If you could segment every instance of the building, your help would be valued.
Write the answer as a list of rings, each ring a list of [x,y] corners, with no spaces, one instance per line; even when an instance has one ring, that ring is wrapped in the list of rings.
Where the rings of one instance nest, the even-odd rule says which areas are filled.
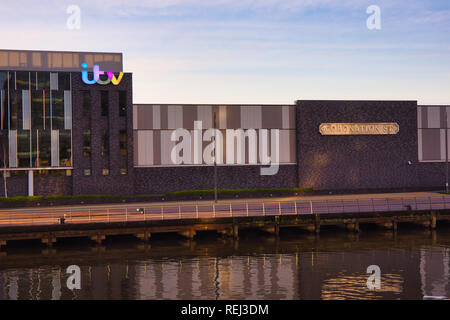
[[[445,187],[445,136],[448,123],[445,119],[448,106],[418,106],[416,101],[297,101],[291,105],[178,105],[132,104],[132,73],[123,73],[122,53],[65,52],[0,50],[1,117],[0,126],[0,170],[3,174],[0,180],[0,196],[40,195],[121,194],[156,194],[180,190],[209,189],[213,188],[214,153],[215,149],[220,188],[281,188],[308,187],[318,190],[340,191],[349,190],[400,190]],[[261,174],[275,163],[277,168],[268,174]]]

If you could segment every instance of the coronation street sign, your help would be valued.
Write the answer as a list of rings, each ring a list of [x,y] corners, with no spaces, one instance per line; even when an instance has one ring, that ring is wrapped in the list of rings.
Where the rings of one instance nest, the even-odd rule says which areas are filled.
[[[396,123],[322,123],[319,128],[320,133],[323,135],[396,135],[399,131],[399,125]]]

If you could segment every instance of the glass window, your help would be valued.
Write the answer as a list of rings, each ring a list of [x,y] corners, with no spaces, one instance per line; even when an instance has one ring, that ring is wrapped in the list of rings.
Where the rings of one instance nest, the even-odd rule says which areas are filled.
[[[70,90],[70,73],[66,72],[59,72],[58,75],[58,90]]]
[[[109,108],[109,96],[108,91],[101,91],[101,115],[104,116],[108,116]]]
[[[107,130],[103,130],[102,135],[102,146],[101,155],[104,156],[108,155],[109,153],[109,137],[108,132]]]
[[[102,175],[109,175],[109,169],[102,169]]]
[[[120,169],[120,174],[122,175],[126,175],[127,173],[127,169]]]
[[[49,89],[48,91],[43,90],[44,109],[44,129],[50,130],[51,128],[51,119],[50,100],[50,93]]]
[[[60,165],[62,167],[70,167],[71,165],[71,131],[69,130],[60,130],[59,142],[60,154],[59,153]]]
[[[0,72],[0,93],[1,91],[0,99],[1,99],[0,103],[1,111],[0,109],[1,115],[1,129],[8,129],[8,99],[7,101],[8,95],[8,73],[6,72]]]
[[[32,90],[31,101],[31,113],[32,127],[33,129],[42,130],[44,129],[44,101],[43,97],[44,93],[42,90],[36,91]]]
[[[18,93],[20,92],[14,90],[10,90],[10,130],[15,130],[19,128],[19,120],[18,115],[21,111],[21,105],[22,95]]]
[[[18,130],[17,133],[17,148],[18,166],[16,167],[22,168],[26,168],[31,166],[30,159],[30,131],[26,130]]]
[[[84,169],[83,174],[86,176],[90,176],[91,174],[91,169]]]
[[[119,116],[124,117],[126,116],[127,104],[127,92],[125,91],[119,91]]]
[[[87,156],[87,157],[91,156],[91,131],[89,130],[87,130],[83,132],[83,156]]]
[[[126,130],[120,130],[120,140],[119,138],[120,144],[120,155],[122,156],[126,156],[127,154],[127,137]]]
[[[51,108],[52,128],[53,130],[64,129],[64,92],[62,91],[51,91],[51,97],[52,103]]]
[[[50,73],[48,72],[37,72],[37,76],[38,78],[37,82],[38,86],[38,90],[50,90]]]
[[[23,90],[29,90],[30,81],[29,83],[30,74],[29,72],[25,72],[20,71],[16,72],[16,89],[20,91]]]
[[[44,130],[38,132],[39,145],[38,150],[39,148],[38,159],[38,167],[49,167],[51,163],[51,137],[50,130]]]

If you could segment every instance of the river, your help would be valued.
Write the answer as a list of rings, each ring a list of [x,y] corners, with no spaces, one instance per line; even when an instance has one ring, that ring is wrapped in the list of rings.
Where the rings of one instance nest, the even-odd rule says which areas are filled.
[[[450,297],[450,226],[439,226],[437,232],[414,227],[402,228],[395,234],[389,230],[375,229],[364,230],[358,235],[339,229],[324,229],[319,236],[292,229],[282,230],[279,238],[255,231],[241,233],[238,241],[219,237],[213,233],[200,234],[193,242],[171,235],[154,236],[148,244],[129,237],[110,238],[100,247],[86,240],[59,241],[53,249],[47,249],[38,242],[22,242],[3,248],[0,254],[0,299],[213,299],[422,299],[426,296]],[[66,283],[69,276],[65,271],[69,265],[79,265],[81,273],[81,289],[68,290]],[[367,285],[368,275],[367,268],[373,264],[380,268],[380,289],[370,290]]]

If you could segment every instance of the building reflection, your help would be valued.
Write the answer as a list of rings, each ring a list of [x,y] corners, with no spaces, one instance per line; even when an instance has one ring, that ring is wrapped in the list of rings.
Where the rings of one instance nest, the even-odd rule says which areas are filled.
[[[174,257],[167,257],[168,249],[144,251],[137,248],[127,250],[108,248],[101,255],[88,252],[75,252],[65,251],[41,261],[27,257],[30,265],[22,265],[14,255],[3,257],[0,263],[0,299],[186,299],[284,299],[421,299],[425,296],[450,296],[450,284],[449,247],[436,245],[398,248],[387,247],[370,249],[372,242],[361,247],[349,248],[344,246],[331,250],[301,247],[302,242],[279,242],[273,245],[240,245],[240,250],[235,250],[232,244],[228,246],[219,246],[217,251],[199,249],[177,249],[182,251],[174,253]],[[66,284],[68,276],[65,271],[69,264],[78,264],[81,269],[81,290],[68,290]],[[370,291],[366,285],[367,277],[366,270],[369,265],[378,265],[381,270],[381,290]],[[210,249],[215,245],[207,244]]]

